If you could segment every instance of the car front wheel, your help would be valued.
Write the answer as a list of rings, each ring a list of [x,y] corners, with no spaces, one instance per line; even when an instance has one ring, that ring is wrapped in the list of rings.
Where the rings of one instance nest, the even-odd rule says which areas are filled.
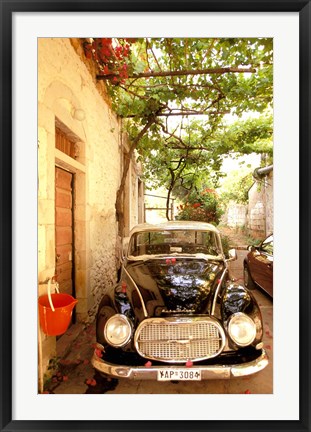
[[[247,264],[244,264],[244,284],[247,289],[253,290],[257,287],[256,286],[250,274],[249,268],[248,268]]]

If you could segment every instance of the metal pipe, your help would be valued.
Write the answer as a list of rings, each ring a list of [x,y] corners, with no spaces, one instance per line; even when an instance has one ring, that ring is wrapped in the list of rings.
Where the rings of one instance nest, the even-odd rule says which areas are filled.
[[[253,177],[257,180],[263,179],[262,178],[270,173],[273,169],[273,165],[271,165],[264,167],[260,168],[260,167],[255,169],[253,173]]]

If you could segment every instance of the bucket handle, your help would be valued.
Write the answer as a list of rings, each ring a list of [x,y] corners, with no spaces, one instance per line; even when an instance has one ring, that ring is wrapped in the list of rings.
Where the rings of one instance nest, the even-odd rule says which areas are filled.
[[[48,281],[48,298],[50,305],[51,308],[54,313],[55,309],[52,301],[51,294],[51,283],[52,279],[50,278]],[[55,285],[55,289],[58,294],[59,292],[58,284],[56,281]]]

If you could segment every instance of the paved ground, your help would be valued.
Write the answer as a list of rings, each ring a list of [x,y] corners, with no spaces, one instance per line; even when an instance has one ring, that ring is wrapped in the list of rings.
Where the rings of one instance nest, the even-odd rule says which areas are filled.
[[[273,307],[271,299],[257,290],[254,293],[262,310],[264,326],[264,343],[270,359],[269,365],[260,373],[247,377],[230,380],[216,380],[197,382],[180,382],[176,383],[168,382],[132,381],[117,380],[113,379],[109,381],[96,374],[90,363],[95,339],[95,329],[94,324],[84,329],[78,325],[72,327],[58,340],[58,352],[61,357],[52,379],[45,388],[45,392],[59,394],[109,393],[114,394],[230,394],[250,393],[259,394],[268,394],[273,393]],[[238,260],[231,264],[232,275],[242,283],[242,267],[244,256],[248,253],[244,250],[238,250]]]

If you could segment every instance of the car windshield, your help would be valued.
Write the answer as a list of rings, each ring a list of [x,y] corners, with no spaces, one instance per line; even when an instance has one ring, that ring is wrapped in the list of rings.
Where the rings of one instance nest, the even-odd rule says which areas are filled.
[[[131,238],[129,246],[129,256],[134,257],[138,257],[154,255],[160,255],[164,256],[169,255],[190,255],[203,254],[217,258],[222,254],[221,245],[217,233],[210,231],[186,230],[163,230],[159,231],[146,231],[134,233]]]

